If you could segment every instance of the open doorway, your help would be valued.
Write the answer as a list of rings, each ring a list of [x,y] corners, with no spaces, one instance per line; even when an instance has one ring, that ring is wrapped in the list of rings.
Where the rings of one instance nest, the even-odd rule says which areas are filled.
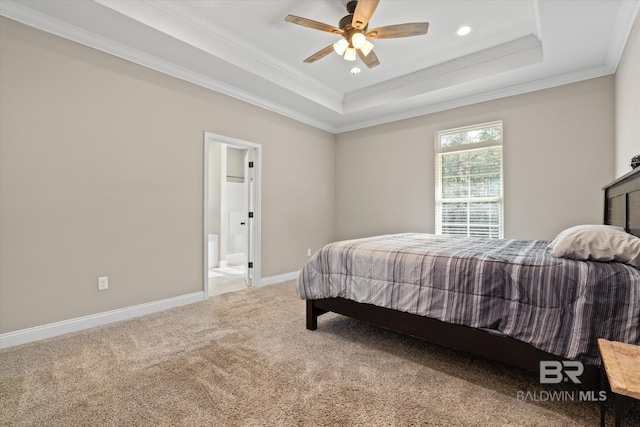
[[[260,271],[260,182],[261,145],[207,132],[204,139],[205,170],[204,211],[204,268],[204,284],[205,296],[237,290],[259,285]]]

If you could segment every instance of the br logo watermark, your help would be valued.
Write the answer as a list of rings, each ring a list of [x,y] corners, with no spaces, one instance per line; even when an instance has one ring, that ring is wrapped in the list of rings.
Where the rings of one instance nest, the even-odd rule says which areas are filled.
[[[550,401],[569,401],[600,402],[605,401],[607,397],[604,390],[597,391],[589,390],[556,390],[552,391],[517,391],[517,399],[520,401],[533,401],[537,402]],[[539,378],[540,384],[559,384],[565,382],[571,382],[574,384],[582,384],[580,377],[584,371],[584,367],[582,363],[578,361],[540,361],[540,371]]]
[[[541,384],[557,384],[563,382],[571,381],[575,384],[582,384],[579,378],[584,371],[584,367],[582,363],[578,361],[540,361],[540,372],[539,376]]]

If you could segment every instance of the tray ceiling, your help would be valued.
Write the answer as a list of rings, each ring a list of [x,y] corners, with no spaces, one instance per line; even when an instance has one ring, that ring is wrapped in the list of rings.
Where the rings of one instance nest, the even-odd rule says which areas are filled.
[[[303,59],[340,38],[336,35],[284,22],[284,16],[291,14],[338,26],[338,20],[346,14],[345,0],[291,0],[176,1],[112,0],[60,1],[54,0],[3,0],[0,4],[0,14],[7,17],[208,88],[221,92],[325,130],[336,133],[614,73],[640,5],[638,0],[537,1],[430,0],[426,1],[381,0],[369,27],[424,21],[431,23],[427,35],[406,38],[372,40],[381,65],[370,70],[359,61],[349,62],[333,53],[313,64],[302,63]],[[455,31],[462,25],[473,26],[468,36],[458,36]],[[355,64],[362,71],[354,76],[349,71]]]

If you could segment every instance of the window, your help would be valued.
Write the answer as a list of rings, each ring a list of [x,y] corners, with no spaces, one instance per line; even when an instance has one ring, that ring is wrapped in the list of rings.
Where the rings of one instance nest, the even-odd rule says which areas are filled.
[[[436,234],[472,237],[503,238],[503,200],[502,121],[436,132]]]

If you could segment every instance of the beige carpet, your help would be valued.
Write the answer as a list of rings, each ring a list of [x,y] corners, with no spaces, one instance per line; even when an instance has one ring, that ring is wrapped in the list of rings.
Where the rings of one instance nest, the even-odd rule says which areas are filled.
[[[307,331],[304,326],[304,302],[296,298],[293,282],[213,296],[210,300],[127,321],[0,351],[0,426],[42,425],[47,426],[470,426],[599,426],[599,410],[596,403],[548,401],[544,402],[518,401],[517,392],[552,390],[539,385],[536,377],[506,366],[481,360],[330,313],[320,318],[318,331]],[[640,411],[634,404],[625,425],[638,425]]]

